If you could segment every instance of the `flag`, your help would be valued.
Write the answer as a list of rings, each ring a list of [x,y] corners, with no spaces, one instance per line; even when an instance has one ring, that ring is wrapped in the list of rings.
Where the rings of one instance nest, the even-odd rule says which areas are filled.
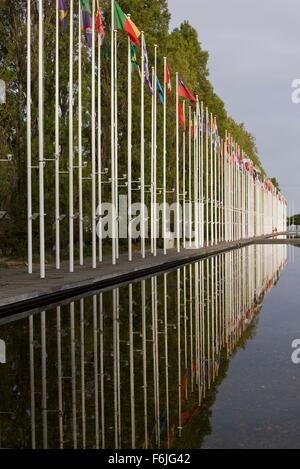
[[[172,88],[170,74],[168,64],[167,62],[166,66],[166,70],[165,83],[167,86],[167,92],[170,97],[172,94]]]
[[[104,44],[105,32],[102,21],[101,12],[101,10],[99,4],[99,0],[97,0],[97,4],[96,19],[96,27],[101,44],[102,45]]]
[[[89,0],[80,0],[81,9],[82,15],[82,28],[85,34],[86,39],[89,45],[91,46],[92,42],[92,27],[93,29],[92,20],[92,14]]]
[[[178,101],[178,106],[179,122],[181,127],[185,128],[185,122],[182,108],[179,99]]]
[[[149,63],[149,62],[146,45],[145,41],[143,41],[144,57],[144,78],[151,95],[153,95],[153,90],[150,78]]]
[[[140,67],[137,61],[136,46],[131,42],[130,41],[131,49],[131,55],[132,71],[134,72],[138,72],[140,75],[141,77],[141,72]]]
[[[192,138],[194,134],[194,131],[193,122],[191,118],[190,123],[190,134]]]
[[[65,0],[59,0],[59,4],[58,6],[61,23],[63,33],[66,29],[66,18],[68,14],[68,11],[67,6]]]
[[[178,88],[179,96],[184,98],[188,100],[193,104],[197,103],[196,102],[196,99],[185,85],[182,80],[179,79],[178,82]]]
[[[122,10],[117,2],[115,0],[114,5],[114,18],[115,16],[114,25],[114,29],[122,30],[127,33],[131,41],[134,45],[140,46],[140,43],[139,38],[141,33],[140,32],[136,26],[132,21]]]
[[[156,79],[157,81],[157,89],[159,96],[161,104],[164,104],[164,93],[162,87],[158,78]]]

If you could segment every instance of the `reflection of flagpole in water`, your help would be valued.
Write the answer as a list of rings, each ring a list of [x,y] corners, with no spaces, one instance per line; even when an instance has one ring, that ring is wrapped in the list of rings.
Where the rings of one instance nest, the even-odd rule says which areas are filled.
[[[82,441],[83,449],[87,448],[86,447],[86,416],[85,393],[85,326],[84,303],[84,299],[80,299],[80,347],[81,369],[81,398],[82,420]]]
[[[204,398],[206,394],[206,385],[205,362],[206,358],[205,349],[205,303],[204,274],[204,264],[203,260],[200,264],[201,286],[201,311],[202,323],[201,321],[202,326],[201,339],[202,344],[201,349],[201,361],[202,367],[201,365],[202,373],[202,387],[203,391],[202,396]]]
[[[63,402],[62,379],[62,362],[61,339],[61,307],[57,307],[56,311],[57,319],[57,357],[58,379],[58,407],[59,429],[60,449],[63,449],[64,444],[63,423]]]
[[[193,337],[193,269],[192,264],[190,264],[189,269],[189,310],[190,332],[190,361],[191,383],[191,393],[195,392],[194,391],[194,368]]]
[[[42,365],[42,409],[43,431],[43,448],[46,449],[48,448],[48,438],[47,417],[47,373],[46,368],[47,362],[46,364],[47,359],[46,350],[46,314],[44,310],[41,314],[41,343]]]
[[[153,368],[154,390],[155,424],[156,442],[159,448],[160,444],[160,422],[159,399],[159,374],[158,351],[158,339],[157,308],[157,277],[151,278],[152,300],[152,331],[153,353]]]
[[[71,343],[71,370],[72,392],[72,417],[73,437],[73,441],[74,449],[77,449],[77,410],[76,405],[77,401],[76,396],[77,391],[76,388],[76,360],[75,355],[76,351],[75,334],[75,307],[74,303],[70,303],[70,321]]]
[[[165,346],[165,375],[166,397],[166,423],[167,433],[168,449],[169,447],[169,441],[170,431],[169,427],[170,423],[169,414],[169,374],[168,351],[168,275],[164,273],[164,324]]]
[[[187,301],[186,280],[186,266],[184,266],[183,271],[183,296],[184,316],[184,366],[185,374],[187,374],[188,366],[188,358],[187,345],[188,347],[187,340],[187,319],[188,321],[187,314]],[[188,388],[186,385],[185,392],[185,399],[187,399],[187,392]]]
[[[210,339],[211,341],[210,334],[210,284],[209,273],[210,275],[209,268],[210,263],[209,259],[205,261],[206,267],[206,303],[207,325],[207,367],[206,365],[207,373],[208,389],[210,389],[211,380],[210,379]]]
[[[144,279],[141,284],[141,290],[142,312],[142,334],[143,366],[143,380],[144,402],[144,427],[145,445],[145,449],[148,449],[148,416],[147,393],[147,348],[146,339],[147,341],[146,332],[146,283]]]
[[[105,447],[105,424],[104,401],[104,342],[103,344],[104,338],[104,319],[103,298],[103,294],[99,294],[99,317],[100,317],[99,321],[100,337],[99,341],[100,353],[100,382],[101,404],[101,429],[102,445],[102,449],[106,448]]]
[[[200,368],[200,337],[199,316],[200,312],[199,295],[199,263],[196,263],[195,266],[195,332],[196,338],[195,336],[196,354],[196,381],[198,388],[198,401],[200,406],[201,398],[201,391]]]
[[[32,445],[32,449],[36,449],[36,442],[35,419],[35,385],[34,362],[34,328],[33,317],[34,316],[30,315],[29,320],[29,338],[30,360],[30,381],[31,403],[31,429]]]
[[[130,357],[130,379],[131,413],[131,449],[135,449],[135,444],[136,446],[135,439],[136,439],[135,432],[135,396],[134,373],[134,347],[133,324],[133,288],[131,283],[129,286],[129,341],[130,353],[129,351]]]
[[[181,332],[181,295],[180,288],[181,290],[180,282],[181,278],[180,277],[180,269],[178,269],[177,272],[177,340],[178,340],[177,344],[178,356],[177,354],[178,360],[178,412],[179,422],[178,426],[179,432],[179,436],[181,437],[182,424],[181,417],[181,406],[182,408],[181,401],[181,336],[180,338]]]
[[[212,363],[211,361],[212,368],[210,368],[209,373],[212,377],[212,381],[214,381],[215,375],[214,371],[215,367],[214,368],[215,360],[215,284],[214,280],[215,280],[214,276],[215,268],[215,258],[211,256],[210,266],[211,264],[211,274],[210,272],[211,280],[211,312],[212,316],[211,321],[211,336],[212,358]]]
[[[99,398],[98,365],[98,323],[97,314],[98,316],[97,307],[97,297],[95,294],[93,297],[93,337],[94,369],[94,386],[95,408],[95,437],[96,449],[99,449]]]

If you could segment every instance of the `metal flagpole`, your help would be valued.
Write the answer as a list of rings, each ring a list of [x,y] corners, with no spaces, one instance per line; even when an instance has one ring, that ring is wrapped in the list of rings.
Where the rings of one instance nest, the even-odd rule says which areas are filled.
[[[118,82],[117,59],[117,30],[115,30],[114,35],[114,42],[115,42],[114,46],[115,60],[114,65],[115,77],[114,81],[115,89],[115,99],[114,103],[115,113],[115,142],[114,140],[115,146],[115,218],[116,236],[115,240],[116,258],[117,260],[119,257],[119,202],[118,198],[119,190],[118,162],[118,111],[117,113],[118,107],[118,87],[117,82]]]
[[[38,88],[39,104],[38,118],[39,124],[39,198],[40,231],[40,274],[41,278],[45,278],[45,220],[44,197],[44,125],[44,73],[43,69],[44,63],[44,49],[43,38],[44,34],[43,29],[43,0],[39,0],[39,48],[38,52],[39,68],[39,86]]]
[[[201,164],[200,162],[201,168],[201,177],[200,175],[201,183],[201,247],[205,246],[204,245],[204,109],[203,102],[201,102]]]
[[[27,207],[28,229],[28,273],[32,274],[33,270],[32,261],[32,158],[31,135],[31,0],[28,0],[27,5]]]
[[[183,214],[183,247],[185,250],[186,246],[186,213],[185,200],[186,196],[185,192],[186,188],[186,104],[184,100],[183,107],[184,126],[183,133],[183,163],[182,188],[183,200],[182,198]]]
[[[191,106],[189,106],[189,110],[188,114],[189,122],[188,144],[189,160],[189,246],[191,249],[192,245],[192,217],[193,213],[192,196],[192,131],[191,124],[192,120],[191,111]]]
[[[199,247],[199,233],[198,229],[199,225],[199,220],[198,218],[199,214],[197,205],[198,199],[198,157],[197,150],[198,146],[197,137],[197,121],[196,114],[195,111],[193,116],[194,134],[193,138],[194,142],[194,224],[195,238],[195,242],[194,240],[195,247]]]
[[[102,73],[101,54],[101,49],[102,43],[100,34],[98,34],[98,152],[97,150],[98,158],[98,209],[96,214],[99,225],[98,234],[99,262],[102,262],[103,258],[103,248],[102,231],[101,216],[102,194],[102,110],[101,112],[102,98],[101,73]]]
[[[96,92],[95,83],[95,0],[93,0],[92,3],[92,64],[91,91],[91,146],[92,168],[92,175],[91,173],[92,181],[92,267],[95,269],[97,266],[97,251],[96,228],[96,109],[95,96]]]
[[[59,182],[60,156],[59,133],[59,2],[60,1],[56,0],[56,39],[55,70],[55,228],[56,244],[55,242],[56,250],[55,249],[56,257],[56,269],[60,269],[60,195],[59,191],[60,187]]]
[[[155,96],[153,92],[151,99],[151,173],[150,186],[151,202],[150,213],[151,221],[150,225],[151,239],[151,253],[154,254],[154,116]],[[152,72],[151,79],[152,89],[154,89],[154,67],[152,67],[151,72]]]
[[[208,134],[209,116],[208,109],[206,106],[206,117],[205,121],[206,133],[206,244],[208,247],[209,243],[209,173],[208,169],[209,163],[209,145]]]
[[[156,208],[157,200],[157,49],[157,45],[154,46],[155,51],[154,68],[154,91],[153,89],[154,97],[154,113],[153,118],[154,116],[153,139],[153,154],[154,172],[153,174],[154,178],[153,205],[154,203],[153,210],[154,219],[153,221],[154,233],[153,231],[154,236],[153,243],[153,253],[155,257],[157,254],[157,222],[158,224],[157,215],[157,206]]]
[[[115,57],[114,48],[114,0],[111,0],[111,188],[112,196],[111,194],[112,208],[112,264],[115,265],[116,263],[116,218],[115,195],[115,110],[114,101],[115,97],[114,88],[115,88],[114,81],[115,72],[114,67],[114,61]]]
[[[167,222],[166,218],[167,218],[166,204],[167,202],[166,193],[167,189],[166,172],[166,122],[167,98],[166,89],[167,85],[166,83],[167,79],[166,74],[167,76],[167,60],[164,56],[164,86],[163,90],[164,94],[163,115],[163,235],[164,251],[164,255],[168,254],[167,253],[167,242],[166,238]]]
[[[128,171],[127,169],[128,175],[128,230],[128,257],[129,261],[132,261],[132,207],[131,209],[132,201],[132,75],[131,52],[131,42],[128,36]]]
[[[180,250],[180,210],[179,206],[180,202],[180,193],[179,170],[179,110],[178,108],[179,104],[178,81],[178,72],[176,72],[176,231],[177,251],[179,254]]]
[[[78,185],[79,207],[79,262],[81,266],[84,264],[83,231],[83,172],[82,149],[82,43],[81,30],[82,26],[81,13],[81,6],[80,1],[78,5],[79,9],[78,13],[79,27],[78,52],[78,167]]]
[[[74,166],[73,155],[73,45],[74,47],[73,40],[73,11],[74,9],[73,0],[70,0],[70,34],[69,57],[69,268],[70,272],[74,272],[74,206],[73,183],[74,185],[73,176],[73,164]]]
[[[145,62],[144,39],[144,33],[142,30],[141,35],[141,130],[141,144],[140,167],[140,176],[141,206],[141,252],[142,258],[145,258],[145,173],[144,175],[145,167],[145,142],[144,119],[144,94],[145,72]]]
[[[210,176],[211,182],[211,189],[210,194],[211,202],[210,200],[211,206],[210,204],[211,218],[210,222],[211,226],[211,245],[214,245],[214,192],[213,173],[214,175],[213,166],[213,134],[212,136],[213,128],[213,118],[211,113],[210,118],[210,159],[211,159],[210,163],[210,168],[211,172]]]

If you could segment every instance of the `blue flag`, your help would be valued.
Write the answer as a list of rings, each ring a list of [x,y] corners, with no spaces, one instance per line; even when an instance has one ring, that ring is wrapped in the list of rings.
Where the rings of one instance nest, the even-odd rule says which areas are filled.
[[[159,96],[161,104],[164,104],[164,93],[162,87],[158,78],[157,79],[157,89]]]

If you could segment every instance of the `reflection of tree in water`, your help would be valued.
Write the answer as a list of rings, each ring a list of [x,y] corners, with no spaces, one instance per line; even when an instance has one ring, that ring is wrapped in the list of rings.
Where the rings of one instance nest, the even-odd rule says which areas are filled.
[[[23,448],[37,447],[64,448],[82,447],[131,448],[157,447],[200,448],[205,436],[211,433],[210,419],[219,384],[225,379],[231,357],[254,336],[258,322],[258,315],[264,295],[276,283],[285,263],[285,247],[270,246],[248,248],[201,262],[167,274],[77,301],[12,323],[0,326],[0,336],[7,344],[7,365],[0,365],[0,439],[2,447]],[[45,343],[42,339],[43,317],[46,325]],[[34,338],[30,349],[30,332]]]

